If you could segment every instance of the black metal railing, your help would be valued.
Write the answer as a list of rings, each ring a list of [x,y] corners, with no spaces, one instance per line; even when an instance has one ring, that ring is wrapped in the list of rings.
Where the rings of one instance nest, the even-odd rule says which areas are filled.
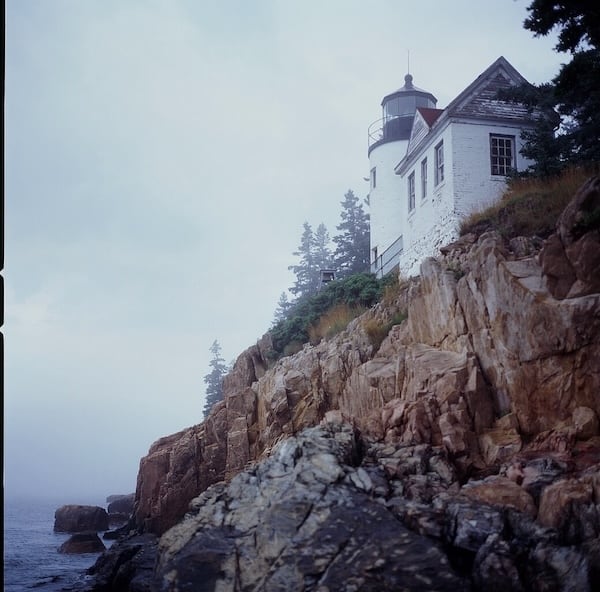
[[[399,265],[399,256],[403,250],[403,236],[401,235],[380,255],[371,263],[371,273],[375,274],[380,279]]]
[[[409,139],[412,125],[412,118],[404,116],[398,116],[392,117],[388,116],[380,119],[372,123],[368,129],[368,147],[369,151],[375,146],[386,142]]]

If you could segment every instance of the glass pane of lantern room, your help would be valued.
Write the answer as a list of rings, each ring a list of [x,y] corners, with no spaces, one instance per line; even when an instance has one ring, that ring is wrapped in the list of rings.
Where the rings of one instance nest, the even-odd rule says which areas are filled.
[[[399,98],[394,98],[385,102],[383,109],[383,117],[386,118],[397,117],[399,114]]]
[[[417,98],[416,96],[416,106],[419,107],[427,107],[431,108],[435,107],[431,100],[425,97],[418,96]]]
[[[411,95],[405,96],[400,98],[399,115],[411,115],[415,113],[416,107],[415,100],[416,96]]]

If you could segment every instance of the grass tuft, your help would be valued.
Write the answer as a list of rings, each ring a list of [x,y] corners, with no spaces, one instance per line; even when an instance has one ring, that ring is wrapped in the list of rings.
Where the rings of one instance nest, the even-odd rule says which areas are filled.
[[[374,347],[375,351],[378,351],[383,341],[387,336],[392,327],[402,323],[407,317],[406,311],[395,314],[388,322],[384,323],[379,322],[375,319],[370,319],[364,323],[364,329],[372,346]]]
[[[327,310],[319,319],[308,328],[309,337],[311,344],[317,344],[323,339],[329,339],[344,330],[352,320],[360,315],[367,310],[366,307],[356,306],[340,303]]]
[[[554,231],[557,220],[566,206],[581,186],[593,172],[582,168],[572,168],[565,171],[558,177],[545,180],[534,178],[517,178],[510,181],[507,190],[498,202],[482,211],[473,213],[461,223],[460,234],[474,233],[478,235],[489,230],[495,230],[508,239],[518,236],[538,236],[545,239]]]

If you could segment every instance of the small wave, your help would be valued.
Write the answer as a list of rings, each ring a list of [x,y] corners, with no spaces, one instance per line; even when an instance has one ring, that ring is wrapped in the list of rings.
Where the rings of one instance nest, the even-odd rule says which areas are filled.
[[[40,587],[59,582],[61,579],[61,575],[51,575],[53,576],[48,576],[40,579],[35,582],[28,587],[31,589],[40,588]]]

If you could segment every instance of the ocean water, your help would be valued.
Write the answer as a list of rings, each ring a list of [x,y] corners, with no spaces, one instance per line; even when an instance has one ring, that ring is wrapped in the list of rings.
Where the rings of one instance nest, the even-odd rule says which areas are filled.
[[[18,592],[28,590],[35,590],[41,592],[53,592],[63,590],[78,590],[86,581],[85,571],[95,563],[99,553],[79,554],[66,554],[58,553],[57,548],[71,536],[69,533],[57,533],[53,532],[54,514],[57,508],[68,503],[76,503],[87,504],[91,502],[65,501],[58,501],[4,500],[4,592]],[[98,534],[107,548],[113,541],[105,541],[100,533]],[[94,502],[89,505],[107,506],[104,502]]]

